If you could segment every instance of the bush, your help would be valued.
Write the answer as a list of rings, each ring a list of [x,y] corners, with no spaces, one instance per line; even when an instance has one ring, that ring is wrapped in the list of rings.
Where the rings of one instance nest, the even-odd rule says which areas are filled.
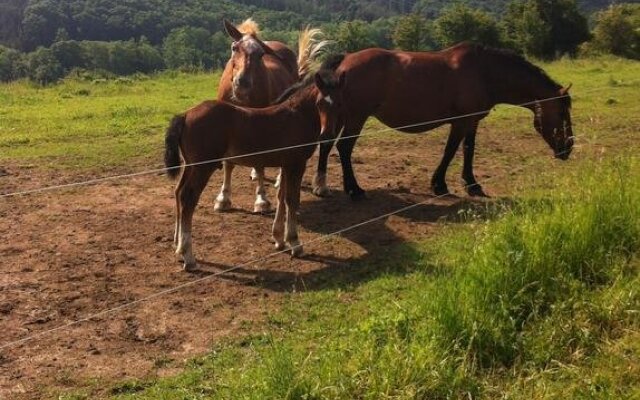
[[[423,17],[417,14],[411,14],[400,19],[396,25],[393,35],[393,43],[396,48],[407,51],[424,51],[431,48],[431,34],[427,20]]]
[[[609,53],[619,56],[638,60],[640,57],[640,5],[634,4],[619,4],[610,6],[607,10],[597,13],[595,18],[596,24],[593,33],[593,39],[585,48],[590,51]]]
[[[445,47],[464,41],[471,41],[491,46],[498,46],[501,44],[500,39],[500,31],[496,21],[487,13],[477,9],[472,9],[461,4],[458,4],[444,11],[442,15],[435,21],[435,37],[440,46]]]
[[[167,66],[172,69],[189,68],[211,68],[214,64],[212,36],[206,29],[200,28],[183,27],[171,31],[164,41],[163,48],[164,60]],[[218,35],[216,45],[220,47],[220,38]]]
[[[43,85],[55,82],[62,78],[64,75],[64,71],[61,65],[56,58],[52,50],[41,47],[28,55],[28,76],[33,81]]]
[[[525,2],[512,2],[509,7],[503,19],[503,30],[505,42],[515,49],[532,56],[543,59],[550,59],[566,54],[575,55],[579,45],[591,38],[586,18],[580,13],[575,0],[529,0]]]
[[[371,26],[365,22],[360,20],[354,20],[356,21],[347,22],[340,24],[337,31],[335,40],[336,40],[339,51],[348,52],[355,52],[367,48],[376,46],[376,44],[373,38],[374,35]]]
[[[23,54],[16,50],[6,47],[0,46],[0,81],[5,82],[21,78],[25,76],[26,70],[25,60]]]

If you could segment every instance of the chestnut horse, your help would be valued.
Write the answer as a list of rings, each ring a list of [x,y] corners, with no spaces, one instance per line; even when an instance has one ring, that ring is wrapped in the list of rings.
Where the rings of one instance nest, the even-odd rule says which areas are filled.
[[[555,82],[541,69],[512,52],[468,43],[463,43],[438,52],[409,52],[369,49],[346,55],[336,73],[346,75],[343,97],[345,110],[342,136],[346,138],[337,142],[343,173],[344,191],[354,199],[363,198],[364,192],[357,183],[351,162],[353,148],[367,118],[372,115],[387,125],[408,133],[424,132],[445,124],[451,124],[451,129],[442,160],[432,176],[431,187],[436,196],[448,193],[445,177],[447,169],[460,144],[464,139],[462,175],[468,194],[474,196],[486,196],[474,177],[473,166],[476,132],[479,123],[495,105],[502,103],[521,105],[533,111],[535,128],[553,150],[556,157],[564,160],[568,158],[573,146],[573,137],[570,113],[571,102],[567,89]],[[320,145],[320,156],[314,184],[314,194],[323,196],[329,193],[326,183],[327,158],[333,143]],[[451,117],[475,114],[458,120]],[[448,120],[426,124],[422,122],[447,119]]]
[[[249,18],[237,28],[228,21],[224,21],[225,30],[234,41],[231,47],[232,53],[220,80],[218,92],[218,99],[238,105],[253,107],[265,107],[271,104],[288,88],[305,77],[315,58],[327,42],[318,40],[321,30],[308,28],[301,32],[299,39],[299,55],[297,60],[293,51],[284,44],[276,41],[263,42],[258,36],[258,25]],[[224,183],[213,208],[217,211],[225,211],[231,208],[231,176],[233,169],[233,163],[224,163]],[[270,203],[267,198],[264,182],[264,170],[259,168],[251,173],[258,181],[254,212],[266,212],[270,210]]]
[[[339,115],[341,81],[335,80],[332,69],[322,69],[311,78],[286,92],[286,97],[277,105],[258,109],[241,107],[222,101],[206,101],[173,119],[167,131],[165,141],[165,162],[170,177],[174,178],[178,175],[182,158],[185,164],[175,191],[176,201],[176,223],[174,241],[177,247],[176,253],[182,257],[186,271],[196,266],[192,248],[192,217],[200,196],[213,172],[223,166],[219,159],[232,157],[234,164],[260,168],[269,167],[281,167],[282,181],[278,189],[278,202],[272,232],[278,250],[285,249],[285,243],[289,245],[293,256],[302,255],[302,247],[298,239],[296,215],[300,200],[300,187],[307,160],[314,153],[318,137],[333,137]]]

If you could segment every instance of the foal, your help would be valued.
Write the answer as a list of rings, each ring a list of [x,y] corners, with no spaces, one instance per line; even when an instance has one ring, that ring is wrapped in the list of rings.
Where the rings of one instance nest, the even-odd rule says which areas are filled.
[[[278,203],[272,231],[277,250],[282,250],[288,244],[294,257],[303,253],[297,234],[296,212],[299,206],[301,182],[308,158],[313,154],[319,137],[333,138],[341,103],[340,90],[343,80],[336,80],[331,69],[323,68],[312,77],[289,89],[277,105],[259,109],[246,108],[220,101],[206,101],[186,112],[173,118],[165,136],[165,162],[170,177],[175,178],[179,174],[180,154],[185,165],[175,191],[176,199],[176,223],[174,241],[177,246],[176,254],[182,257],[185,270],[193,269],[197,263],[193,254],[191,231],[193,214],[201,194],[213,172],[222,167],[221,158],[232,158],[232,163],[252,167],[281,167],[282,181],[278,191]]]

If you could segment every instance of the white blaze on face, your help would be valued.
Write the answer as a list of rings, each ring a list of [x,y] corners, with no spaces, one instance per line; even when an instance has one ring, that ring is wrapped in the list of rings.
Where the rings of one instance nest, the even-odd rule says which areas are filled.
[[[260,51],[261,47],[255,39],[249,35],[246,35],[243,39],[244,44],[245,42],[245,47],[246,51],[250,54],[256,51]]]
[[[326,103],[330,104],[328,105],[333,105],[333,100],[330,96],[326,96],[324,99]]]

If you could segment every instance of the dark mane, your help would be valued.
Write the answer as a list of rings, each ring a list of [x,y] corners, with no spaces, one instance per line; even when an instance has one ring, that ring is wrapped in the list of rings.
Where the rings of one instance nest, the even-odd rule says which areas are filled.
[[[477,51],[482,52],[500,58],[509,63],[514,67],[522,69],[533,75],[536,75],[547,84],[558,90],[562,88],[562,86],[551,78],[543,69],[531,63],[521,55],[515,52],[510,50],[491,47],[478,44],[473,44]]]
[[[310,74],[301,81],[291,86],[286,90],[272,103],[273,105],[280,104],[291,98],[296,93],[314,84],[314,74]],[[337,69],[345,58],[345,54],[330,55],[321,65],[317,73],[322,74],[333,74]]]

